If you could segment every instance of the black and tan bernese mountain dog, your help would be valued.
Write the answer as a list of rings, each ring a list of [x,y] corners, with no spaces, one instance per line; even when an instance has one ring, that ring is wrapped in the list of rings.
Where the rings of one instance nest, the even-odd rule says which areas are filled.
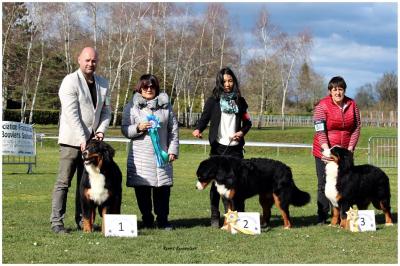
[[[271,208],[274,202],[280,211],[284,222],[284,228],[287,229],[293,227],[289,213],[289,205],[299,206],[303,206],[310,201],[310,195],[306,192],[299,190],[295,185],[290,167],[279,161],[263,158],[239,159],[227,156],[213,156],[201,162],[197,170],[197,189],[202,190],[214,179],[219,194],[229,200],[231,210],[244,211],[236,208],[235,206],[244,206],[244,201],[249,198],[258,194],[260,204],[263,210],[263,214],[261,220],[261,226],[264,227],[270,226]]]
[[[326,180],[325,193],[327,197],[331,202],[333,206],[331,225],[339,225],[344,228],[348,228],[347,217],[346,213],[352,205],[357,205],[358,209],[366,210],[371,202],[376,209],[383,210],[385,217],[385,225],[393,225],[391,212],[390,201],[391,196],[390,191],[389,178],[380,168],[367,164],[355,166],[354,164],[353,153],[346,149],[335,145],[331,150],[331,157],[333,160],[328,162],[326,166]]]
[[[96,210],[97,208],[101,217],[103,217],[102,226],[102,231],[104,234],[104,214],[120,214],[122,195],[122,174],[118,166],[113,159],[115,151],[109,144],[95,139],[91,139],[82,154],[82,156],[84,163],[84,170],[80,185],[80,191],[83,222],[83,232],[92,232],[95,218]]]

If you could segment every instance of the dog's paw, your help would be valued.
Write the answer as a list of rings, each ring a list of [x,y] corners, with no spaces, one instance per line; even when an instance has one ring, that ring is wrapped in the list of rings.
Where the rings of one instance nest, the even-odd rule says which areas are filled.
[[[263,223],[262,222],[260,226],[262,227],[260,228],[265,228],[269,225],[265,222],[264,222]]]
[[[385,226],[394,226],[394,224],[392,223],[385,223]]]
[[[196,184],[196,189],[199,190],[203,190],[205,187],[202,183],[198,181]]]
[[[261,232],[268,232],[272,230],[273,229],[269,226],[265,226],[267,227],[262,227],[261,230]]]

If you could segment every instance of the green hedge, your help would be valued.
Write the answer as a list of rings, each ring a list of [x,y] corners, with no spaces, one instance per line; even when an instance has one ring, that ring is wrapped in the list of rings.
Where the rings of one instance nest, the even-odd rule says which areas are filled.
[[[33,123],[40,124],[58,124],[59,115],[59,111],[57,110],[35,110],[33,114]],[[21,120],[21,115],[20,110],[9,109],[5,109],[3,115],[3,120],[8,121],[13,121],[20,122]],[[29,115],[30,111],[26,111],[25,113],[26,121],[30,120],[29,119]]]
[[[48,125],[49,124],[58,124],[58,123],[60,112],[59,110],[35,110],[33,114],[33,123],[38,124]],[[5,109],[3,115],[3,120],[6,121],[13,121],[20,122],[21,118],[19,109],[16,110],[12,109]],[[117,121],[117,125],[121,125],[122,114],[118,113]],[[29,111],[25,112],[26,121],[28,121],[29,117]],[[111,121],[113,121],[113,114],[112,113],[112,117]]]

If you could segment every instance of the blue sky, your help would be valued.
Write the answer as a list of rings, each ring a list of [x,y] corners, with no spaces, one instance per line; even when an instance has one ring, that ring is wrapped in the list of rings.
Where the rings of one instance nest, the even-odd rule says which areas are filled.
[[[261,7],[265,6],[271,18],[271,22],[284,32],[294,35],[306,29],[313,34],[313,47],[311,51],[311,62],[315,71],[322,76],[327,83],[332,76],[342,75],[348,84],[347,94],[351,97],[355,96],[357,88],[369,82],[374,83],[386,72],[397,71],[398,35],[397,22],[398,8],[396,2],[379,3],[375,2],[355,2],[351,3],[341,2],[332,3],[314,2],[278,2],[274,3],[264,2],[241,3],[237,2],[232,3],[224,2],[233,20],[239,21],[249,50],[255,42],[251,33],[254,28]],[[191,3],[196,11],[203,11],[207,3]]]

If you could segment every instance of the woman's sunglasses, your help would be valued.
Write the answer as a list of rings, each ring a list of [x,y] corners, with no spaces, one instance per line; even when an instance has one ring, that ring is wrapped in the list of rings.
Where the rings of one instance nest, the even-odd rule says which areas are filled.
[[[153,90],[154,89],[156,88],[152,85],[145,85],[141,88],[146,91],[149,89]]]

